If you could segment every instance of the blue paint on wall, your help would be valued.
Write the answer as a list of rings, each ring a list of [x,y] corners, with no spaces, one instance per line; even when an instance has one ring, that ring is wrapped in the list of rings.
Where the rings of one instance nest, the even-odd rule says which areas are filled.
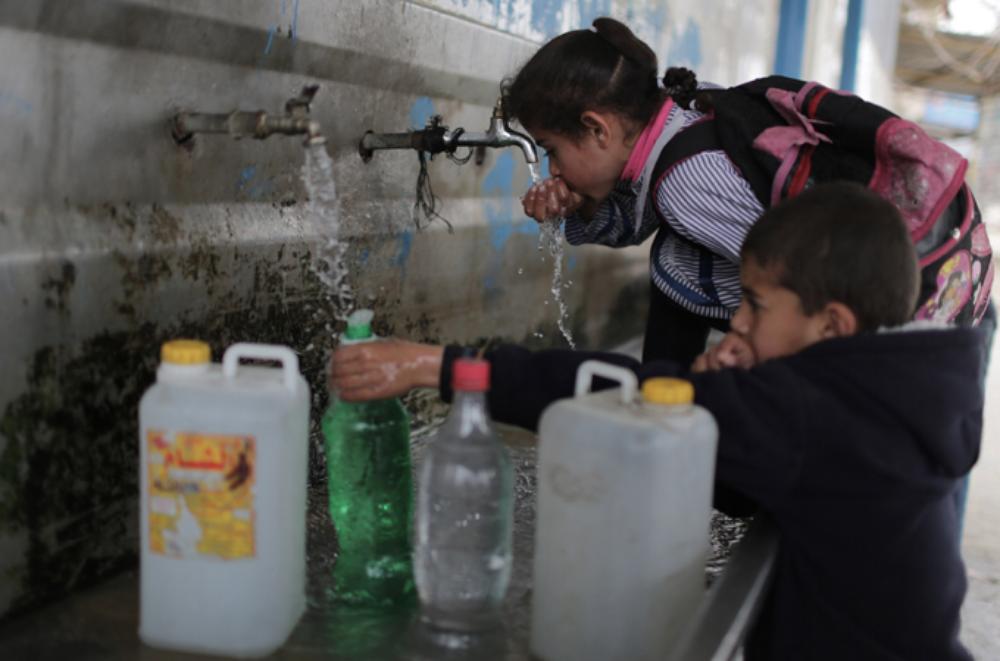
[[[561,15],[563,0],[532,0],[531,15],[531,24],[533,29],[542,33],[547,39],[561,32]],[[515,3],[508,1],[507,6],[508,19],[513,20],[514,16]]]
[[[0,108],[5,107],[11,108],[22,114],[31,114],[33,111],[33,103],[12,93],[4,91],[0,91]]]
[[[495,195],[508,196],[513,194],[513,179],[515,164],[514,159],[510,150],[498,150],[496,159],[492,167],[484,178],[481,189],[484,195]]]
[[[257,168],[254,164],[242,169],[238,177],[236,184],[236,190],[237,194],[242,194],[247,198],[254,199],[263,197],[268,194],[273,190],[274,185],[272,179],[267,179],[255,180],[257,173]]]
[[[562,33],[564,6],[571,4],[565,0],[532,0],[531,9],[531,25],[534,30],[541,33],[545,38],[549,39]],[[579,17],[579,24],[574,26],[568,26],[572,29],[588,28],[596,17],[611,15],[613,0],[576,0],[577,10]],[[516,2],[506,0],[506,11],[508,20],[513,21]],[[498,17],[500,13],[500,2],[496,2]]]
[[[363,249],[358,258],[359,263],[362,265],[366,264],[370,257],[370,250],[366,248]]]
[[[612,11],[612,0],[578,0],[578,8],[580,19],[580,28],[586,28],[590,26],[595,18],[603,16],[609,16]]]
[[[398,238],[400,243],[398,251],[392,262],[393,266],[400,267],[405,269],[406,264],[410,255],[412,246],[413,236],[411,230],[405,230]]]
[[[539,172],[543,179],[551,176],[549,168],[549,160],[548,156],[543,155],[540,165]]]
[[[520,198],[520,192],[515,192],[513,186],[515,167],[515,159],[509,150],[500,154],[491,170],[484,179],[481,191],[486,199],[485,210],[490,232],[490,241],[497,253],[502,251],[510,237],[517,233],[538,235],[537,223],[521,217],[520,208],[515,221],[514,198]]]
[[[416,129],[423,128],[427,122],[435,113],[433,101],[428,97],[424,96],[417,99],[410,108],[409,115],[411,128]]]
[[[277,31],[279,26],[275,25],[269,29],[267,36],[267,40],[263,52],[264,57],[269,54],[273,45],[274,37]]]
[[[519,198],[522,191],[514,191],[515,159],[511,151],[505,150],[497,158],[495,163],[484,179],[481,190],[484,201],[484,210],[489,230],[490,241],[494,251],[484,277],[483,284],[487,294],[498,293],[501,276],[501,258],[507,242],[515,234],[538,235],[537,223],[522,216],[519,204],[515,212],[515,198]]]
[[[687,23],[681,33],[673,38],[667,57],[667,66],[687,66],[696,70],[700,66],[702,59],[700,36],[700,26],[689,18]]]
[[[242,169],[239,175],[237,183],[237,189],[241,191],[245,189],[249,183],[256,175],[256,165],[251,165]]]
[[[671,30],[670,11],[666,3],[658,3],[651,7],[647,6],[637,8],[631,5],[626,9],[624,22],[631,27],[637,36],[652,46],[662,32]]]

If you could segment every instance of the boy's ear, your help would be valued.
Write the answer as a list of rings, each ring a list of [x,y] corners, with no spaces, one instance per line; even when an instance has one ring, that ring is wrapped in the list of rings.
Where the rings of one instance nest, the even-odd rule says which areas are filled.
[[[825,324],[823,332],[824,337],[847,337],[857,334],[858,328],[858,322],[857,317],[853,310],[845,304],[835,301],[831,301],[826,304],[822,312]]]
[[[611,134],[611,127],[606,117],[600,113],[592,111],[585,111],[580,115],[580,120],[587,132],[593,136],[600,146],[606,146],[609,142]]]

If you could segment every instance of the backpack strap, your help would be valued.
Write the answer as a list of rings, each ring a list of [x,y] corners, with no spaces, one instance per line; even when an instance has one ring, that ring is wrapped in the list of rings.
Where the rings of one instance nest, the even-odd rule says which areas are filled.
[[[770,206],[772,182],[765,172],[750,162],[734,160],[732,155],[725,149],[719,136],[717,120],[712,114],[693,124],[678,133],[662,150],[654,167],[651,179],[654,184],[650,189],[653,195],[663,179],[675,165],[699,153],[707,151],[723,151],[751,187],[755,196],[765,208]],[[715,99],[721,98],[721,93],[716,93]]]
[[[704,151],[718,150],[722,148],[716,134],[714,120],[711,116],[697,122],[682,130],[668,142],[660,153],[652,172],[651,181],[654,182],[651,191],[655,192],[664,176],[679,162]]]
[[[711,117],[707,117],[678,132],[662,149],[652,170],[648,195],[652,201],[651,206],[662,221],[666,222],[655,202],[656,193],[663,179],[676,164],[701,152],[721,149]],[[678,295],[697,305],[721,305],[714,283],[712,253],[708,248],[699,245],[699,268],[698,281],[707,298],[701,296],[674,279],[666,272],[658,273]],[[666,236],[662,231],[654,241],[651,251],[653,255],[657,254]],[[677,233],[676,237],[685,242],[690,241]],[[654,256],[653,265],[658,264]]]

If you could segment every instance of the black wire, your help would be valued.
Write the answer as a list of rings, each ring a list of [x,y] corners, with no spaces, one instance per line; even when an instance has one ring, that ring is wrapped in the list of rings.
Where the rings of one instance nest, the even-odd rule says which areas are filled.
[[[427,160],[425,152],[417,150],[420,165],[416,187],[416,199],[414,205],[414,210],[419,213],[414,213],[414,221],[418,231],[422,231],[435,219],[439,219],[445,223],[448,228],[449,233],[454,233],[453,226],[449,220],[436,211],[440,201],[433,191],[427,167]],[[422,213],[428,224],[422,226],[420,220],[420,213]]]

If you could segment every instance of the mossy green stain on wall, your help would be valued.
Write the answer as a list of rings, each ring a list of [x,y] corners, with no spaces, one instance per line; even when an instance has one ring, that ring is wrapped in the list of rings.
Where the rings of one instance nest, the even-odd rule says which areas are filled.
[[[160,327],[151,323],[135,324],[127,331],[100,333],[77,346],[61,345],[38,349],[30,364],[24,393],[8,403],[0,416],[0,535],[25,540],[28,548],[23,558],[6,558],[9,569],[0,581],[15,582],[14,599],[1,618],[44,603],[135,564],[137,551],[138,437],[138,406],[141,395],[154,380],[160,344],[173,337],[197,337],[208,341],[219,359],[223,349],[238,340],[285,344],[297,349],[316,347],[300,355],[301,368],[311,385],[314,409],[325,402],[325,361],[330,342],[320,320],[332,319],[332,310],[326,309],[316,277],[303,277],[304,285],[291,302],[283,300],[282,267],[255,258],[254,294],[231,311]],[[166,260],[151,267],[148,254],[131,260],[119,254],[119,267],[148,286],[180,266]],[[314,483],[323,478],[322,452],[310,448],[310,481]],[[291,268],[299,269],[311,259],[307,250],[296,263]],[[202,278],[213,272],[201,265]],[[127,295],[121,305],[133,305]]]
[[[69,305],[69,297],[76,280],[76,269],[74,263],[69,260],[63,260],[58,266],[58,273],[45,280],[40,287],[46,292],[45,301],[46,307],[59,310],[61,312],[66,312]]]
[[[4,440],[0,463],[0,534],[26,534],[28,549],[20,569],[21,587],[10,609],[15,612],[74,586],[83,584],[135,560],[134,525],[125,514],[136,491],[135,447],[124,442],[125,436],[135,437],[135,411],[142,388],[152,371],[152,364],[121,360],[133,354],[129,337],[102,336],[91,341],[82,355],[72,357],[64,347],[42,349],[36,353],[28,378],[28,392],[9,403],[0,419],[0,432]]]

